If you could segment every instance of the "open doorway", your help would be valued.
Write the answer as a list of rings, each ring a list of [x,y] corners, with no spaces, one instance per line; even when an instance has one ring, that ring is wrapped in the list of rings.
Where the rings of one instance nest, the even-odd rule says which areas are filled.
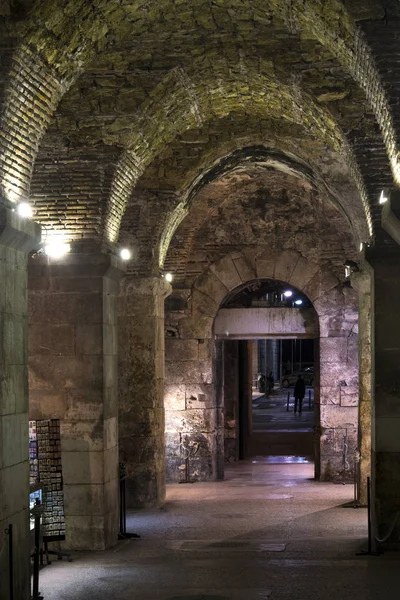
[[[319,362],[319,330],[317,313],[309,300],[302,292],[282,282],[266,280],[254,282],[226,299],[216,318],[214,330],[222,345],[222,375],[224,418],[224,450],[226,462],[266,457],[275,462],[304,462],[318,464],[319,440],[315,439],[319,432],[318,372]]]
[[[249,448],[250,457],[254,455],[284,457],[288,462],[314,461],[314,433],[316,428],[314,395],[315,345],[313,339],[299,339],[266,339],[252,340],[252,369],[253,373],[252,394],[252,427]],[[298,395],[297,404],[294,398]]]
[[[273,339],[223,340],[222,345],[222,353],[224,412],[224,445],[226,462],[231,462],[258,457],[269,457],[271,462],[315,462],[317,450],[315,435],[318,428],[318,404],[314,400],[314,369],[317,370],[317,363],[314,359],[317,343],[312,340],[302,340],[303,351],[306,365],[301,369],[298,363],[282,363],[293,340],[274,338]],[[298,401],[296,414],[294,393],[299,374],[304,383],[304,393],[301,409]],[[267,370],[265,360],[269,361]],[[300,340],[295,340],[298,347]]]

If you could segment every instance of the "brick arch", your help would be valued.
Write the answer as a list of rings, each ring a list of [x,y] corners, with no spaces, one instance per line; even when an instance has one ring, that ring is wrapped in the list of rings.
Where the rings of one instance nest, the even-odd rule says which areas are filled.
[[[103,47],[110,32],[117,32],[118,40],[135,33],[135,23],[139,21],[139,31],[144,8],[142,3],[134,3],[126,7],[115,6],[107,0],[79,0],[68,3],[55,3],[50,0],[37,0],[23,32],[24,41],[15,54],[3,111],[0,132],[0,193],[13,202],[28,194],[33,167],[39,145],[53,113],[63,95],[90,61],[96,52]],[[260,1],[259,11],[269,10],[284,18],[290,31],[303,30],[328,48],[364,90],[380,124],[396,182],[400,182],[400,174],[398,142],[388,101],[369,48],[342,2],[335,0],[329,10],[317,0],[270,0],[267,7]],[[171,0],[166,0],[154,6],[149,21],[160,19],[165,12],[172,13],[176,7]],[[134,180],[139,165],[132,156],[126,157],[125,166],[134,173],[126,177]],[[118,213],[119,207],[117,202],[110,207],[109,214]],[[115,240],[115,231],[109,226],[109,238]],[[251,8],[257,8],[254,1]]]
[[[255,164],[269,168],[273,167],[291,173],[300,178],[307,181],[331,200],[345,218],[354,237],[355,247],[359,248],[359,243],[369,238],[368,225],[361,199],[359,208],[343,201],[339,194],[335,194],[335,190],[326,184],[317,166],[312,168],[302,159],[290,153],[271,148],[264,144],[259,144],[255,146],[245,146],[239,149],[235,148],[232,152],[204,167],[200,175],[195,175],[187,188],[182,195],[179,202],[167,220],[161,233],[159,245],[159,267],[163,267],[168,251],[169,245],[177,229],[189,212],[193,199],[201,190],[204,186],[237,169]],[[196,232],[193,228],[189,227],[180,244],[179,262],[183,262],[181,255],[189,252]],[[168,269],[175,273],[175,265],[168,264]],[[200,229],[201,222],[195,222]]]
[[[343,454],[342,441],[346,440],[350,461],[357,446],[358,426],[358,405],[357,300],[354,290],[343,287],[335,275],[327,268],[307,260],[295,250],[286,250],[280,253],[272,253],[266,245],[254,255],[244,249],[226,256],[209,267],[194,283],[191,289],[190,304],[185,317],[178,323],[177,336],[166,340],[166,375],[165,398],[167,439],[172,441],[171,451],[167,448],[167,459],[175,470],[179,460],[175,439],[177,422],[180,436],[201,444],[205,455],[209,453],[206,464],[212,466],[202,471],[200,459],[198,468],[204,478],[219,478],[217,464],[221,464],[221,457],[215,456],[216,448],[221,448],[220,410],[216,401],[216,351],[213,330],[214,321],[222,302],[229,293],[249,281],[257,279],[275,279],[286,282],[301,290],[311,300],[318,317],[319,326],[320,376],[315,392],[319,415],[319,455],[316,473],[323,480],[339,480],[342,476]],[[191,414],[193,410],[200,411],[195,420]],[[165,317],[168,328],[168,312]],[[177,414],[176,405],[181,406]]]
[[[370,238],[374,234],[368,196],[362,176],[353,153],[338,125],[330,113],[315,102],[312,97],[305,93],[296,98],[292,86],[269,74],[267,66],[250,58],[239,65],[226,63],[224,77],[213,75],[212,69],[204,69],[203,62],[194,63],[190,74],[179,68],[173,69],[157,87],[152,96],[142,107],[142,116],[136,125],[126,149],[117,165],[105,217],[104,232],[107,241],[113,243],[117,241],[123,215],[136,183],[148,165],[169,143],[188,130],[196,128],[215,117],[222,118],[236,110],[262,118],[269,114],[288,115],[288,120],[304,127],[316,137],[345,156],[360,193]],[[176,227],[187,213],[187,208],[183,205],[176,208],[171,217],[171,224]]]

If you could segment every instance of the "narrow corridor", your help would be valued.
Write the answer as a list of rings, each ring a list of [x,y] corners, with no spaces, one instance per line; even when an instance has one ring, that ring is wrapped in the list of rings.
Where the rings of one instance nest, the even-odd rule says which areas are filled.
[[[345,507],[353,495],[352,486],[313,482],[313,465],[301,459],[285,457],[256,458],[227,468],[226,481],[168,486],[167,503],[163,510],[141,511],[129,515],[128,530],[141,534],[141,539],[119,542],[115,548],[102,553],[74,553],[74,563],[55,563],[43,569],[41,576],[41,590],[46,600],[104,600],[111,597],[116,600],[286,600],[321,599],[397,599],[400,576],[396,554],[370,558],[356,556],[355,552],[366,544],[366,510]]]

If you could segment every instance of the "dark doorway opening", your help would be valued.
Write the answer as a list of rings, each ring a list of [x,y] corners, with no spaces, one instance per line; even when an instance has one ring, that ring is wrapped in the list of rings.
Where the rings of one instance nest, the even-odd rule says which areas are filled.
[[[270,462],[315,462],[317,408],[314,404],[314,357],[317,345],[313,339],[296,340],[275,338],[255,340],[226,340],[222,342],[223,350],[224,443],[225,462],[233,462],[260,457],[268,458]],[[294,384],[300,372],[305,381],[305,394],[302,404],[302,412],[294,414]],[[273,384],[267,380],[269,376],[273,377]],[[264,375],[264,379],[260,381],[260,373]]]

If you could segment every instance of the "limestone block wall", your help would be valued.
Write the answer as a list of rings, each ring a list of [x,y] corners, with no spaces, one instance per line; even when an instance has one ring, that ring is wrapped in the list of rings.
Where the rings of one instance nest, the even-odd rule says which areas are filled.
[[[101,254],[71,254],[58,262],[43,256],[31,260],[29,267],[29,380],[30,419],[60,418],[66,528],[66,547],[76,549],[104,549],[115,544],[117,540],[119,505],[117,376],[117,350],[115,297],[118,289],[118,280],[122,276],[121,263],[114,257]]]
[[[27,361],[27,254],[40,240],[40,229],[32,222],[20,219],[14,212],[8,211],[0,206],[0,533],[0,598],[9,599],[8,552],[8,540],[4,530],[11,524],[13,528],[14,575],[14,597],[23,600],[30,598],[30,560],[29,501],[28,390]]]
[[[303,291],[313,303],[318,316],[320,334],[319,345],[320,378],[315,380],[316,417],[318,425],[316,429],[316,474],[323,480],[352,479],[354,451],[357,445],[358,406],[357,303],[355,291],[344,287],[329,270],[307,260],[295,251],[285,251],[277,255],[267,253],[261,249],[259,253],[236,252],[223,258],[197,279],[190,291],[180,291],[181,296],[187,299],[186,309],[178,311],[169,311],[165,318],[169,336],[166,345],[166,392],[165,396],[168,478],[178,481],[184,469],[184,458],[190,448],[192,476],[201,479],[217,478],[216,466],[220,459],[219,431],[223,424],[223,406],[216,404],[215,379],[213,324],[221,303],[228,293],[240,285],[258,278],[274,278],[292,285]]]
[[[165,461],[163,389],[164,377],[164,299],[170,292],[172,286],[164,279],[154,277],[142,278],[126,277],[122,283],[118,301],[119,359],[118,369],[119,385],[120,457],[125,466],[127,477],[127,507],[148,507],[163,505],[165,498]]]
[[[360,271],[351,275],[352,286],[358,291],[359,311],[359,444],[360,460],[358,484],[358,499],[361,505],[367,505],[367,480],[371,475],[372,430],[373,416],[373,373],[374,361],[373,310],[373,293],[374,273],[370,265],[365,260]]]

